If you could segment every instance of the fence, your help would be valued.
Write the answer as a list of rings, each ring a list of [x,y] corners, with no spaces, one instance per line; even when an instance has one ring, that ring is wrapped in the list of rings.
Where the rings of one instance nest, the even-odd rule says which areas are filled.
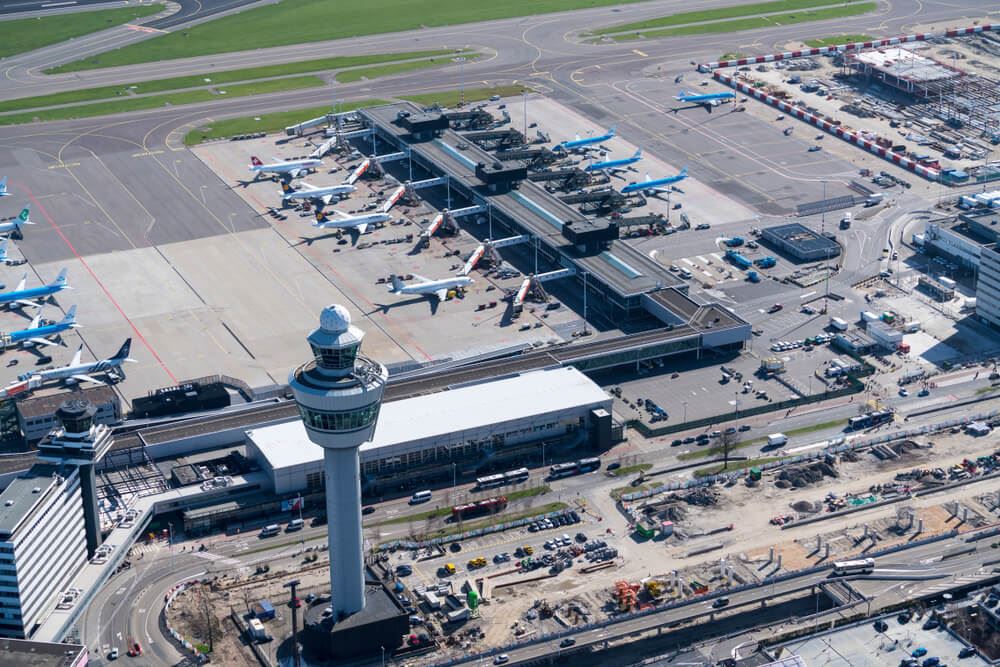
[[[169,610],[175,598],[181,593],[193,586],[199,584],[199,580],[191,580],[180,583],[173,588],[167,594],[163,613],[164,619],[164,624],[172,638],[182,645],[184,649],[189,650],[198,662],[204,661],[205,657],[200,651],[179,632],[172,627],[169,621]]]
[[[777,469],[787,465],[793,465],[818,460],[828,455],[858,450],[876,445],[928,434],[957,426],[963,426],[975,421],[985,421],[1000,415],[1000,410],[995,410],[988,413],[981,413],[969,415],[939,423],[881,435],[875,437],[825,448],[813,453],[787,458],[757,466],[763,471]],[[676,482],[652,489],[622,496],[622,501],[627,502],[646,498],[666,492],[682,490],[719,483],[724,483],[736,480],[744,474],[744,469],[690,480],[683,482]]]

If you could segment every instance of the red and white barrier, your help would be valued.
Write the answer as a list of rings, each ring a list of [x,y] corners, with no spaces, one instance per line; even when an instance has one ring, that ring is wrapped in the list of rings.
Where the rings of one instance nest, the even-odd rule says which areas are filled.
[[[956,37],[984,32],[1000,30],[1000,25],[985,24],[987,25],[975,26],[947,30],[943,32],[923,33],[862,42],[855,42],[838,45],[812,48],[766,55],[706,63],[698,66],[699,71],[706,73],[717,69],[773,62],[840,52],[847,52],[871,48],[877,48],[927,40],[938,37]]]
[[[719,71],[715,71],[712,77],[744,94],[774,107],[789,115],[809,123],[832,135],[861,147],[875,155],[933,181],[940,180],[940,171],[923,166],[913,160],[881,146],[855,132],[850,131],[808,111],[764,92]]]

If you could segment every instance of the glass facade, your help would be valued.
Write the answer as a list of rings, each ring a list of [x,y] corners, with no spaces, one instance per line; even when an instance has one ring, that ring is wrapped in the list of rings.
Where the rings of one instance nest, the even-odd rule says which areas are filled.
[[[343,348],[322,348],[311,344],[312,351],[319,367],[331,370],[345,370],[353,368],[360,346],[360,344],[356,344],[347,346]]]
[[[299,404],[299,410],[306,427],[319,431],[330,432],[349,432],[358,430],[369,426],[376,421],[380,407],[380,403],[374,403],[355,410],[334,412],[311,409]]]

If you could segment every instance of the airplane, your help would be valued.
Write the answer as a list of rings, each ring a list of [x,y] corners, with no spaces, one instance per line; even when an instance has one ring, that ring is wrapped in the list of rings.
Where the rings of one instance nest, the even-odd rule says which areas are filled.
[[[392,275],[390,293],[398,295],[403,294],[410,294],[433,295],[440,301],[444,301],[450,289],[465,287],[472,284],[474,280],[468,277],[462,276],[440,280],[430,280],[416,275],[422,282],[409,285],[404,284],[397,276]]]
[[[728,91],[719,93],[701,94],[692,93],[687,91],[683,91],[673,99],[678,101],[692,103],[709,107],[717,106],[728,100],[735,100],[735,93]]]
[[[312,226],[325,229],[346,228],[350,228],[356,230],[358,234],[364,234],[369,224],[380,223],[391,221],[393,217],[389,214],[380,212],[360,215],[349,215],[342,212],[334,210],[335,214],[342,217],[332,220],[328,218],[325,212],[318,210],[316,212],[316,219]]]
[[[16,343],[22,343],[26,347],[40,344],[56,346],[60,344],[49,340],[47,336],[56,335],[69,329],[81,327],[76,322],[76,304],[67,311],[65,316],[61,321],[45,325],[40,327],[41,311],[34,317],[28,329],[8,333],[0,336],[0,343],[6,346]]]
[[[285,174],[292,178],[296,178],[323,164],[322,160],[313,158],[291,161],[282,160],[278,158],[273,158],[275,162],[268,164],[263,163],[257,156],[251,156],[251,163],[249,170],[255,173],[255,180],[261,173]]]
[[[307,199],[316,202],[322,202],[323,205],[329,204],[333,197],[340,197],[356,191],[356,187],[349,184],[343,184],[321,187],[313,186],[303,181],[299,185],[299,189],[292,189],[288,183],[282,182],[282,198],[284,202],[300,199]]]
[[[637,162],[642,159],[642,150],[638,149],[631,157],[613,160],[604,161],[592,163],[585,168],[585,171],[592,172],[606,170],[614,170]]]
[[[3,176],[5,177],[0,178],[0,197],[9,196],[14,193],[9,192],[7,186],[7,176]]]
[[[650,179],[647,173],[646,180],[641,182],[632,182],[625,186],[621,190],[622,194],[626,194],[634,192],[658,191],[662,189],[661,186],[669,185],[684,180],[687,176],[687,168],[685,167],[677,175],[658,179]]]
[[[49,296],[66,289],[72,289],[67,283],[67,269],[63,268],[53,282],[34,288],[25,288],[27,273],[23,275],[16,289],[10,292],[0,293],[0,304],[8,304],[9,308],[25,306],[36,307],[40,305],[34,300],[39,298],[43,300]]]
[[[337,143],[337,137],[334,136],[318,146],[309,154],[309,158],[314,159],[319,159],[323,157],[335,147]]]
[[[35,376],[39,377],[42,381],[53,380],[65,380],[67,384],[74,384],[80,382],[88,382],[99,385],[104,385],[108,383],[97,379],[88,373],[99,373],[108,374],[112,371],[119,373],[123,363],[136,363],[135,359],[128,358],[132,338],[128,338],[114,356],[108,358],[86,363],[81,363],[81,359],[83,344],[80,345],[71,362],[63,367],[25,373],[17,378],[23,381]]]
[[[612,126],[605,134],[598,136],[582,138],[578,135],[575,140],[563,142],[557,146],[558,149],[569,150],[580,148],[600,143],[608,140],[616,136],[616,127]]]
[[[6,262],[9,258],[8,250],[9,238],[4,238],[0,243],[0,263]]]
[[[25,206],[17,217],[5,222],[0,223],[0,233],[15,232],[20,233],[23,225],[36,224],[30,220],[29,213],[29,207]]]

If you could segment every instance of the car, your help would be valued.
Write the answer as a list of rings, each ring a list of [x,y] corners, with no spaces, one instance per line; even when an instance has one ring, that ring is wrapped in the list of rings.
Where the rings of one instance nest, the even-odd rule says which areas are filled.
[[[738,426],[738,431],[741,432],[745,432],[751,430],[751,425],[745,424]]]
[[[729,598],[725,597],[720,597],[715,600],[712,604],[712,608],[721,608],[726,606],[730,603]]]
[[[917,658],[922,657],[928,653],[927,649],[923,647],[918,647],[911,652],[911,656]]]
[[[568,637],[563,639],[560,643],[560,647],[569,647],[575,645],[576,641],[573,637]]]
[[[967,658],[976,655],[976,648],[966,646],[959,651],[958,657],[961,659]]]
[[[899,396],[904,397],[910,396],[909,395],[909,391],[905,388],[901,388],[898,393],[899,393]]]
[[[731,427],[727,427],[724,431],[725,434],[733,434],[737,433],[737,429],[736,427],[730,426]]]
[[[918,396],[921,397],[925,397],[930,395],[930,393],[929,389],[925,387],[918,392]]]
[[[493,95],[488,99],[492,102],[495,102],[500,101],[501,97],[500,95]]]
[[[910,622],[912,615],[909,611],[905,611],[900,613],[897,617],[898,622],[901,624],[906,624]]]
[[[8,362],[7,367],[11,367],[16,365],[20,362],[16,359],[12,359]]]
[[[683,440],[681,439],[675,439],[671,441],[671,446],[679,446],[683,444]]]
[[[874,623],[874,629],[878,632],[885,632],[888,628],[888,624],[884,620],[880,619]]]
[[[498,655],[494,658],[493,665],[501,665],[509,662],[509,656],[503,653]]]
[[[111,660],[117,660],[119,656],[119,650],[117,647],[113,647],[115,648],[112,648],[108,655],[108,659]]]
[[[689,444],[694,443],[696,439],[692,436],[687,436],[689,437],[684,438],[683,443],[685,444]]]
[[[935,618],[930,618],[923,624],[922,629],[927,630],[937,629],[940,625],[940,621]]]
[[[609,471],[617,470],[621,467],[621,463],[619,462],[611,462],[613,463],[609,463],[606,469]]]
[[[454,542],[449,545],[449,550],[454,553],[461,552],[462,548],[461,544],[458,542]]]
[[[316,600],[318,596],[314,593],[310,593],[306,595],[305,600],[306,603],[309,604]]]
[[[711,228],[711,225],[707,223],[700,223],[694,228],[697,230],[707,230]]]
[[[588,539],[586,534],[582,532],[578,532],[575,537],[576,541],[580,543],[585,543]]]
[[[135,642],[128,650],[128,655],[131,657],[137,657],[143,654],[142,648],[139,642]]]
[[[921,667],[937,667],[941,662],[940,657],[933,656],[924,660]]]
[[[769,308],[768,313],[775,313],[783,309],[783,305],[780,303],[775,303]]]
[[[407,564],[401,564],[396,567],[396,572],[397,576],[409,576],[412,574],[413,570],[411,566]]]
[[[367,515],[374,513],[377,509],[373,506],[364,506],[362,509],[362,514]]]
[[[813,145],[807,150],[810,152],[817,152],[822,150],[822,147],[818,145]]]
[[[718,430],[712,430],[708,435],[708,437],[713,439],[721,436],[722,432]]]

